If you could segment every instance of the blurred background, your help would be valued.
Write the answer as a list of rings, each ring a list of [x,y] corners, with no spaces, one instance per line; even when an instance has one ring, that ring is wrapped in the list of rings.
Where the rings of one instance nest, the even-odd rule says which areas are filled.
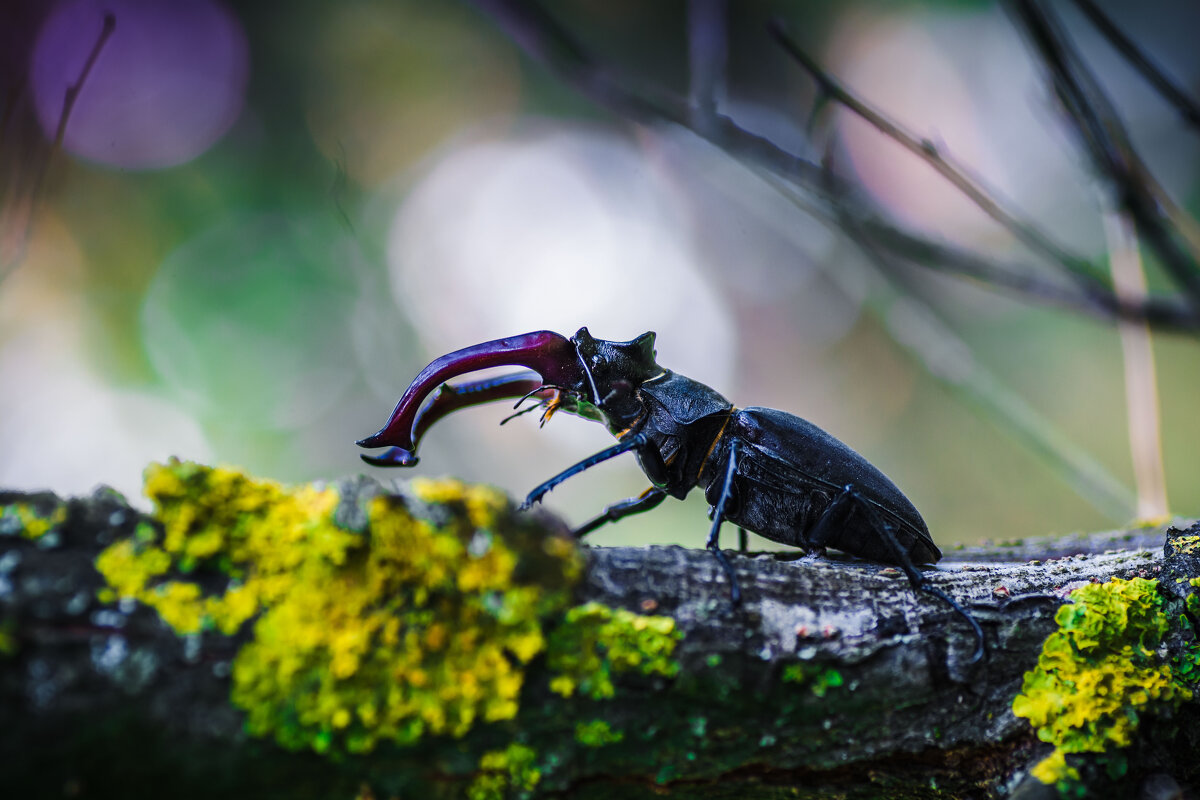
[[[0,487],[79,494],[105,482],[137,500],[144,465],[173,456],[241,467],[286,482],[332,479],[366,470],[384,479],[451,474],[519,494],[612,441],[602,427],[560,414],[539,431],[535,413],[498,427],[507,405],[474,408],[442,421],[423,442],[420,467],[400,474],[361,465],[354,441],[380,428],[407,383],[432,358],[471,343],[544,328],[621,340],[655,329],[660,364],[713,386],[737,405],[770,405],[808,418],[860,451],[904,489],[942,544],[1119,526],[1135,516],[1121,345],[1114,325],[1023,302],[962,279],[917,275],[901,286],[881,274],[844,232],[805,211],[756,172],[681,129],[633,125],[603,112],[523,55],[489,18],[466,3],[369,0],[228,3],[215,0],[9,0],[0,13],[0,74],[5,103],[0,154]],[[948,151],[1062,244],[1103,265],[1109,248],[1096,180],[1069,138],[1047,88],[1010,19],[992,3],[733,3],[720,110],[744,127],[853,178],[900,225],[1001,258],[1021,247],[924,163],[839,109],[818,138],[806,128],[815,88],[764,32],[767,19],[783,14],[795,39],[859,96]],[[687,4],[573,0],[552,10],[618,70],[687,94]],[[1092,29],[1064,13],[1071,34],[1108,90],[1152,170],[1183,208],[1200,208],[1198,140]],[[1195,337],[1155,335],[1166,482],[1172,513],[1200,515],[1200,341]],[[943,378],[965,368],[977,388],[1001,387],[1112,485],[1106,499],[1087,496],[1025,440]],[[1200,90],[1199,6],[1179,2],[1145,4],[1116,18],[1183,86]],[[647,486],[632,456],[610,462],[557,488],[546,504],[576,523]],[[594,534],[595,543],[702,543],[708,522],[698,494]]]

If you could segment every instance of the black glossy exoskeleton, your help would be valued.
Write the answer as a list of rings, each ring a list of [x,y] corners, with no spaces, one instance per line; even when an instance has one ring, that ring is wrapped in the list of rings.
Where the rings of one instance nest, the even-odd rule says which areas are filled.
[[[362,457],[377,466],[413,466],[417,442],[433,423],[457,409],[505,398],[540,398],[544,421],[558,409],[604,423],[619,442],[562,472],[533,490],[523,503],[527,508],[565,479],[624,452],[633,451],[652,485],[639,496],[612,505],[575,532],[582,536],[611,521],[655,508],[668,496],[682,499],[696,486],[702,487],[713,512],[707,544],[728,577],[735,604],[741,597],[735,573],[718,543],[720,527],[725,520],[780,543],[815,551],[830,546],[867,559],[901,566],[915,589],[943,599],[970,623],[977,639],[974,661],[983,656],[983,634],[976,620],[946,594],[928,583],[914,565],[936,562],[942,557],[918,511],[892,482],[863,457],[832,436],[803,419],[775,409],[752,407],[738,409],[713,389],[656,364],[653,332],[627,342],[599,341],[583,327],[570,340],[548,330],[489,342],[459,350],[435,360],[414,379],[381,431],[357,443],[364,447],[391,446],[383,455]],[[520,365],[534,371],[453,386],[443,381],[475,370],[502,365]]]

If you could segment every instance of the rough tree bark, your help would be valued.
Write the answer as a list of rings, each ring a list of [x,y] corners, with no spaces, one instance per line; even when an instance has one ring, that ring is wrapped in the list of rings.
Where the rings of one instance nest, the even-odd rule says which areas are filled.
[[[244,731],[243,712],[230,703],[231,662],[253,633],[179,635],[151,609],[129,600],[106,605],[96,595],[106,584],[92,562],[104,547],[158,524],[111,492],[63,501],[51,494],[0,493],[0,757],[12,796],[301,796],[568,796],[827,797],[949,797],[1054,796],[1054,789],[1028,774],[1051,750],[1011,708],[1073,588],[1137,576],[1156,580],[1167,614],[1182,614],[1200,569],[1197,524],[955,549],[929,579],[972,610],[987,635],[988,657],[980,666],[967,663],[975,642],[966,624],[940,601],[915,596],[899,570],[850,559],[730,553],[746,597],[740,609],[731,607],[724,577],[710,553],[677,547],[589,547],[573,601],[672,618],[681,636],[673,654],[678,671],[671,675],[613,671],[612,697],[562,696],[546,688],[544,657],[528,664],[515,719],[473,726],[466,735],[431,737],[362,754],[293,752]],[[1134,741],[1121,751],[1129,766],[1115,779],[1083,771],[1083,779],[1119,794],[1195,784],[1200,776],[1194,753],[1200,730],[1195,700],[1185,700],[1170,714],[1141,714]],[[338,483],[340,525],[361,529],[360,510],[385,489],[360,477]],[[479,756],[514,742],[527,744],[538,774]],[[1160,648],[1160,660],[1177,659],[1194,642],[1173,632]]]

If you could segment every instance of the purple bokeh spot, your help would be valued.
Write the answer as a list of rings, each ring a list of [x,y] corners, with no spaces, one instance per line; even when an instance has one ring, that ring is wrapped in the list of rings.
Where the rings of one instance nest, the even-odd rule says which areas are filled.
[[[77,98],[65,130],[64,149],[78,156],[115,167],[140,169],[168,167],[187,162],[207,150],[233,125],[243,107],[249,60],[247,42],[240,24],[224,6],[209,0],[72,0],[59,7],[45,22],[33,51],[30,74],[39,122],[52,139],[62,116],[66,90],[78,81],[85,64],[100,37],[105,12],[114,14],[117,26],[100,53]]]

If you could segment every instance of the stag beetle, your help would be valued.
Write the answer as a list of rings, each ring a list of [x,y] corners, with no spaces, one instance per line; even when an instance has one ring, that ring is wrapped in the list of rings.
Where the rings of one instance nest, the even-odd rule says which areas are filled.
[[[760,407],[737,408],[715,390],[656,364],[653,331],[625,343],[596,339],[584,327],[570,339],[546,330],[482,343],[444,355],[431,363],[410,383],[382,430],[356,443],[364,448],[389,447],[382,455],[361,457],[375,466],[414,466],[416,446],[429,427],[454,410],[502,399],[519,398],[515,408],[531,397],[542,401],[511,416],[543,407],[543,423],[559,409],[606,425],[619,442],[560,473],[531,491],[521,507],[528,508],[565,479],[631,450],[652,485],[639,496],[615,503],[574,532],[580,537],[609,522],[653,509],[668,496],[683,499],[693,487],[702,486],[713,513],[707,543],[728,578],[735,606],[741,597],[733,566],[718,545],[721,523],[728,521],[774,541],[818,552],[828,545],[858,556],[900,566],[915,589],[945,601],[972,626],[977,644],[972,663],[983,657],[985,638],[976,620],[952,598],[927,582],[913,564],[931,564],[942,558],[921,516],[899,489],[866,459],[812,423],[782,411]],[[456,385],[444,383],[452,377],[495,366],[523,366],[529,369],[515,374]]]

